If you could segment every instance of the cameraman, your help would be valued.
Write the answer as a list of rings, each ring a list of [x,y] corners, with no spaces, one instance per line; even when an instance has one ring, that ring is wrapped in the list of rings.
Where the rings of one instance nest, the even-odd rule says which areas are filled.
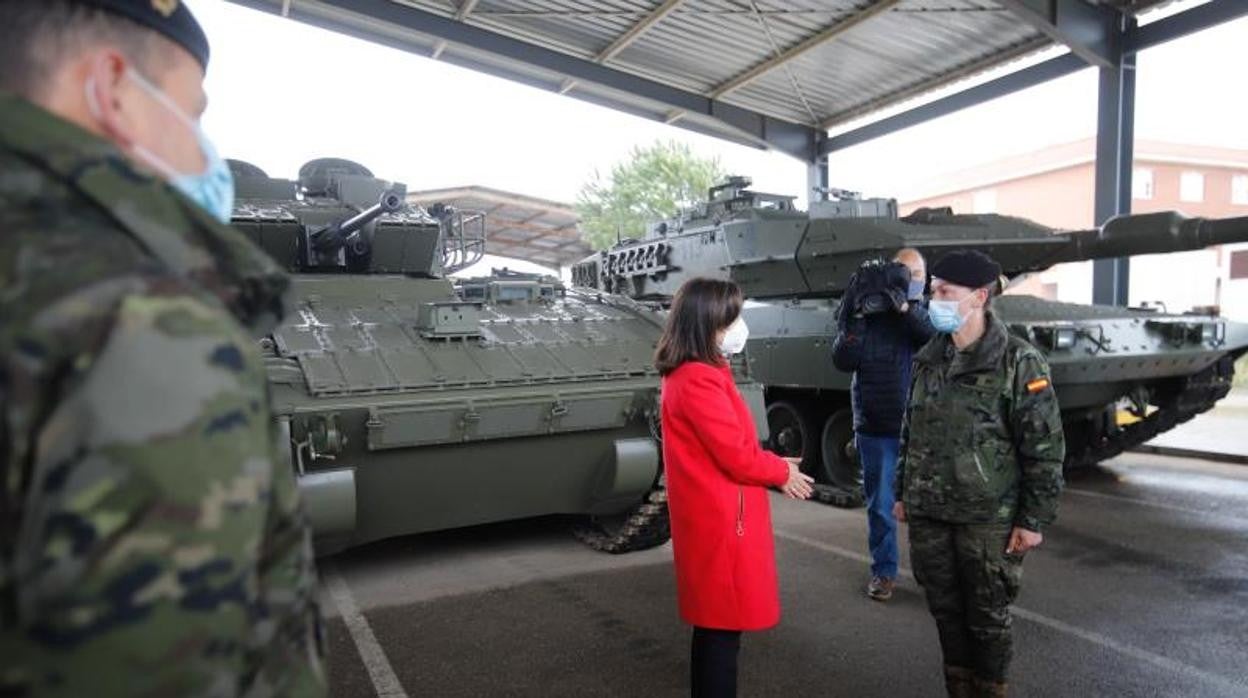
[[[833,362],[839,370],[853,374],[852,393],[856,449],[862,466],[864,491],[868,510],[868,537],[872,563],[867,595],[875,601],[887,601],[893,593],[898,567],[897,525],[893,513],[893,483],[899,452],[899,441],[910,382],[912,355],[936,334],[928,318],[927,303],[923,298],[926,281],[926,261],[916,249],[900,249],[890,265],[866,263],[853,278],[845,292],[838,315],[838,334],[833,346]],[[881,296],[886,300],[883,311],[879,311]]]

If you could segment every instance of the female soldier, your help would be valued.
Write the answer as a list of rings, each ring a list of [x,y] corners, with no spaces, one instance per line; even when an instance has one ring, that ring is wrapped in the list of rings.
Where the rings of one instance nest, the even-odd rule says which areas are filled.
[[[665,330],[656,350],[655,364],[663,377],[661,422],[679,606],[682,619],[693,626],[691,685],[693,696],[736,696],[737,658],[741,631],[769,629],[779,621],[779,600],[767,486],[781,487],[791,497],[805,499],[811,495],[811,479],[798,471],[797,459],[787,460],[761,449],[752,416],[736,388],[726,357],[743,351],[749,331],[740,315],[743,302],[740,289],[731,282],[694,278],[684,284],[675,296]]]
[[[1041,528],[1055,519],[1065,447],[1058,404],[1044,358],[1033,346],[1010,332],[992,312],[990,300],[998,286],[1000,265],[979,251],[960,251],[947,254],[934,264],[929,316],[939,334],[916,355],[898,468],[895,513],[899,521],[908,519],[912,564],[938,628],[949,696],[1005,696],[1012,650],[1010,606],[1018,593],[1023,555],[1042,541]]]

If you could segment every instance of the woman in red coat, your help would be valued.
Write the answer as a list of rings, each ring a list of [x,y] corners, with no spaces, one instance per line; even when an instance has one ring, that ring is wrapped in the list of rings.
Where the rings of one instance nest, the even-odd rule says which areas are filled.
[[[691,685],[693,696],[735,696],[740,632],[768,629],[778,623],[780,614],[774,547],[767,486],[780,487],[791,497],[805,499],[811,495],[811,479],[798,471],[797,459],[787,460],[760,448],[753,419],[737,389],[726,357],[742,351],[749,331],[740,315],[743,301],[740,289],[731,282],[694,278],[684,284],[675,297],[654,361],[662,376],[662,422],[663,448],[680,612],[683,620],[693,626]]]

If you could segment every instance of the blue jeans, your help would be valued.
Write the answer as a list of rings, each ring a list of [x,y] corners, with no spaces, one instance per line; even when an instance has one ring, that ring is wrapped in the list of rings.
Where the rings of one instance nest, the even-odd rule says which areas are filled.
[[[894,498],[893,485],[899,453],[899,437],[880,437],[856,434],[856,445],[863,472],[863,485],[868,514],[868,541],[872,560],[871,569],[872,576],[896,578],[898,570],[897,524],[893,514]]]

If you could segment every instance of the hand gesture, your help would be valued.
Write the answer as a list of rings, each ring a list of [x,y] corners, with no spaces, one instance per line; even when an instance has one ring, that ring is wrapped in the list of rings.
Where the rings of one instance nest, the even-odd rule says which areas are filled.
[[[1041,544],[1043,540],[1043,536],[1041,533],[1029,530],[1021,527],[1015,526],[1012,530],[1006,550],[1006,554],[1022,555]]]
[[[789,497],[802,500],[809,499],[813,493],[813,478],[800,471],[800,458],[783,457],[789,468],[789,478],[781,490]]]
[[[893,515],[897,522],[906,522],[907,520],[905,505],[903,501],[896,501],[893,507]]]

